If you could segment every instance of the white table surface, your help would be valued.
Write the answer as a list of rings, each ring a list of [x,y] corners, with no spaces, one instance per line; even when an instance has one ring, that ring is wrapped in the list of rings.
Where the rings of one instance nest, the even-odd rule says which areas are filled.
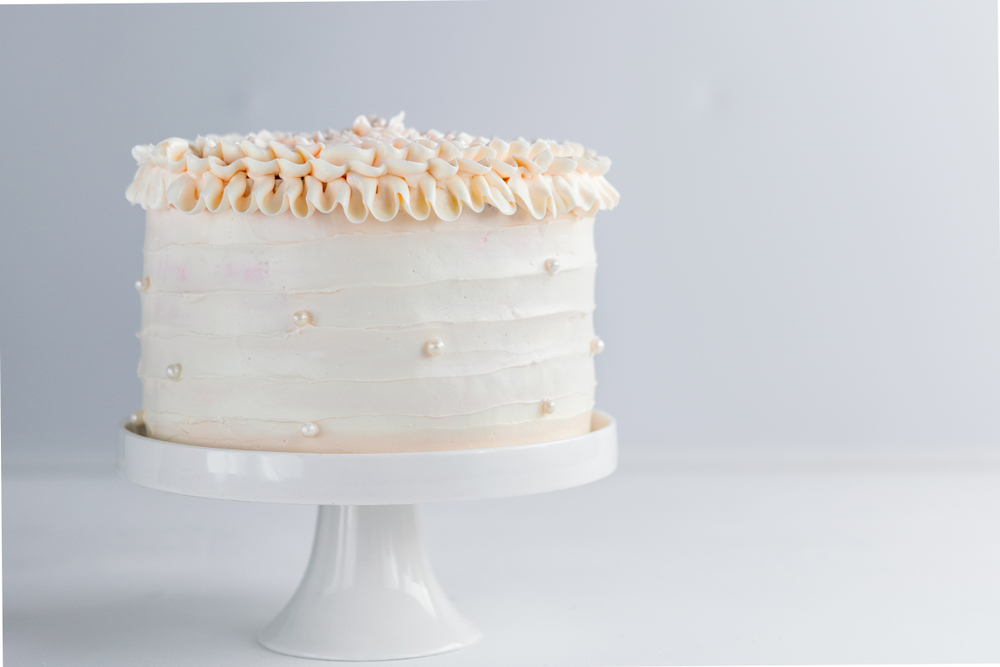
[[[486,632],[481,643],[456,653],[409,661],[413,665],[587,665],[962,662],[1000,661],[1000,462],[996,459],[731,460],[675,457],[637,458],[624,451],[621,467],[611,478],[578,489],[515,499],[423,506],[424,537],[438,578],[458,606]],[[299,580],[309,554],[315,509],[190,498],[139,488],[118,479],[110,468],[5,465],[3,479],[4,662],[8,665],[193,666],[317,665],[322,663],[273,654],[257,645],[254,636],[284,605]]]

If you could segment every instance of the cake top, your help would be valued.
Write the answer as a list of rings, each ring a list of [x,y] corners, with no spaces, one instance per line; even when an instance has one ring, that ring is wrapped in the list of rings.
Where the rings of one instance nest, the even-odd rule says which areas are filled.
[[[316,212],[329,213],[339,204],[351,222],[363,222],[369,214],[382,221],[394,218],[400,210],[421,221],[433,214],[443,220],[455,220],[466,206],[479,213],[488,203],[509,216],[521,208],[539,220],[550,214],[591,215],[598,210],[614,208],[620,196],[604,177],[611,162],[576,143],[539,140],[531,143],[522,139],[508,142],[460,133],[421,132],[404,126],[402,113],[388,121],[372,116],[359,116],[349,130],[304,134],[262,132],[246,135],[210,135],[191,141],[172,137],[155,145],[136,146],[132,151],[139,168],[125,197],[148,210],[173,207],[186,213],[233,210],[239,213],[292,214],[301,219]]]

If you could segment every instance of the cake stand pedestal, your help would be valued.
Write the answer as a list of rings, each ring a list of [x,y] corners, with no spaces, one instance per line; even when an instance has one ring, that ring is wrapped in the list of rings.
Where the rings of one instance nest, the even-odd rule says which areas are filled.
[[[595,411],[590,434],[539,444],[474,450],[383,454],[318,454],[217,449],[172,443],[145,437],[126,424],[120,425],[117,460],[120,476],[142,486],[191,496],[246,501],[319,505],[313,551],[303,579],[286,607],[259,636],[260,643],[273,651],[294,656],[335,660],[375,660],[419,657],[458,649],[479,640],[481,633],[455,609],[435,579],[422,543],[415,504],[520,496],[575,487],[608,476],[617,466],[617,436],[613,418]]]

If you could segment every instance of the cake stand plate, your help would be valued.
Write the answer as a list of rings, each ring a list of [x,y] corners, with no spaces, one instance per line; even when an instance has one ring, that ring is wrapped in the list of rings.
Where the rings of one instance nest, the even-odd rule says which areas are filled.
[[[617,464],[616,422],[609,415],[595,411],[590,434],[539,444],[472,450],[379,454],[323,454],[217,449],[172,443],[141,436],[124,423],[119,427],[117,463],[120,476],[142,486],[186,495],[233,500],[320,505],[312,553],[303,580],[285,608],[258,638],[262,645],[285,655],[331,660],[383,660],[425,656],[462,648],[478,640],[482,634],[456,610],[434,578],[421,538],[415,505],[421,503],[476,500],[526,495],[571,488],[611,475]]]

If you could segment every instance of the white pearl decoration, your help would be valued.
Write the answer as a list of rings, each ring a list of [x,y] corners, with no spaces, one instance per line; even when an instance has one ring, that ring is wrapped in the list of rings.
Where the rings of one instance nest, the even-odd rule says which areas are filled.
[[[560,269],[560,262],[554,258],[550,258],[545,261],[545,269],[551,274],[557,273]]]
[[[311,323],[311,314],[307,311],[296,311],[292,316],[293,323],[298,327],[303,327]]]
[[[551,414],[555,412],[556,406],[555,402],[551,399],[547,399],[542,402],[542,412],[545,414]]]
[[[311,422],[307,422],[301,426],[301,432],[304,437],[311,438],[316,436],[319,432],[319,428],[316,424]]]
[[[443,341],[437,337],[428,341],[425,345],[425,353],[429,356],[437,356],[443,353],[445,345]]]
[[[146,277],[142,277],[144,278],[137,279],[134,284],[137,291],[144,292],[148,290],[149,284],[149,279]]]
[[[133,426],[139,427],[144,424],[144,418],[142,410],[138,410],[131,413],[129,417],[129,423]]]
[[[601,338],[597,337],[592,340],[590,346],[592,354],[599,354],[605,350],[605,344]]]
[[[166,367],[166,375],[169,379],[176,380],[180,377],[181,371],[181,366],[178,364],[171,364]]]

